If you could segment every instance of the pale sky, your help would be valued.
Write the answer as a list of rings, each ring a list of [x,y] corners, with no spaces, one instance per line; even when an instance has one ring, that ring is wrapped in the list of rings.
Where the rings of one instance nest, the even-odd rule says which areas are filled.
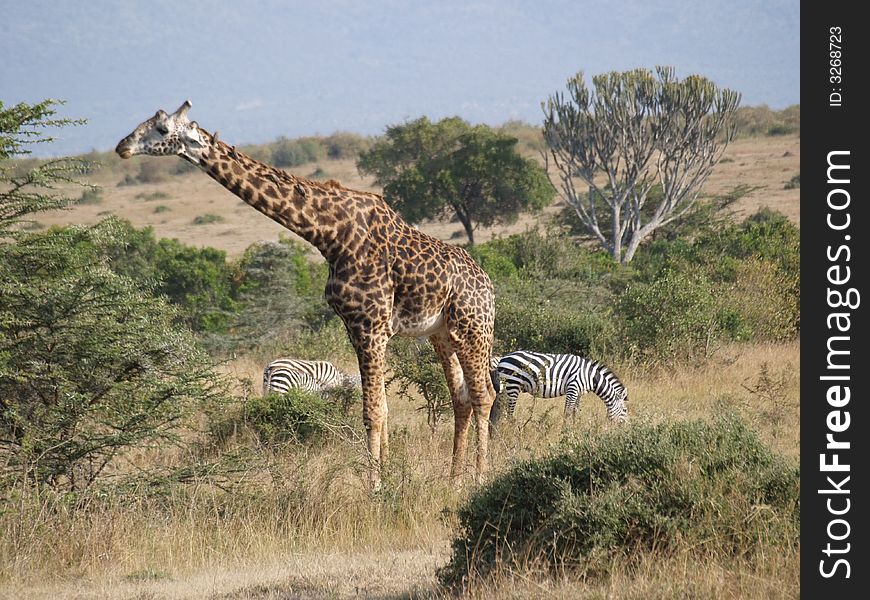
[[[800,102],[800,13],[798,0],[630,0],[623,2],[560,0],[399,1],[157,0],[91,0],[84,2],[53,0],[0,0],[0,100],[6,105],[58,97],[67,101],[62,116],[87,118],[86,126],[63,130],[46,152],[57,155],[108,149],[159,108],[172,112],[185,98],[192,101],[191,117],[232,144],[263,143],[282,135],[290,137],[348,131],[369,135],[382,133],[387,126],[426,115],[433,119],[457,115],[473,123],[496,125],[515,118],[540,125],[542,100],[564,88],[566,80],[580,70],[587,75],[661,65],[675,66],[679,77],[698,73],[743,94],[743,105],[765,104],[777,110]]]

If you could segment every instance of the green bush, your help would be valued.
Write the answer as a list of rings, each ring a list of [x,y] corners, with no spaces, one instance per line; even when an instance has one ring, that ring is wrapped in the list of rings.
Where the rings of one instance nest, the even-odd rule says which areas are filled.
[[[615,321],[603,311],[590,309],[581,301],[574,305],[554,302],[530,294],[524,297],[496,296],[496,322],[495,326],[496,348],[498,353],[520,349],[554,353],[568,353],[589,356],[600,356],[607,353],[613,348],[617,332]]]
[[[673,422],[656,425],[638,424],[571,444],[552,456],[520,463],[474,492],[458,510],[460,530],[452,545],[452,560],[438,572],[442,582],[450,586],[503,572],[541,566],[559,575],[605,576],[615,555],[630,559],[647,550],[662,554],[685,551],[698,558],[707,555],[751,557],[760,544],[796,546],[799,542],[799,466],[769,450],[743,422],[730,414],[711,422]]]
[[[537,228],[523,233],[493,240],[470,250],[484,268],[494,268],[494,272],[489,274],[495,279],[499,279],[502,271],[506,276],[512,276],[516,273],[526,279],[565,279],[605,285],[614,279],[618,279],[626,269],[622,267],[604,251],[592,251],[580,246],[570,236],[554,231],[541,232]],[[513,268],[508,267],[508,263],[512,264]]]
[[[210,213],[205,213],[207,214],[199,215],[193,219],[192,224],[197,225],[203,225],[215,223],[221,223],[225,221],[225,219],[223,216]]]
[[[294,389],[285,394],[270,394],[265,396],[250,398],[245,408],[244,420],[255,432],[262,443],[271,444],[293,441],[306,442],[322,438],[333,427],[341,423],[342,415],[342,407],[341,403],[315,393]]]
[[[624,321],[625,340],[649,359],[697,361],[708,357],[712,349],[711,344],[719,336],[719,305],[710,283],[703,275],[665,269],[657,279],[650,283],[642,283],[629,287],[618,301],[618,312]]]
[[[409,400],[416,401],[418,396],[423,398],[423,405],[418,408],[425,412],[430,431],[434,434],[442,416],[452,413],[452,401],[440,360],[429,342],[398,338],[390,342],[388,358],[392,374],[386,384],[398,386],[398,395]]]
[[[228,350],[244,347],[258,347],[269,343],[280,344],[299,335],[301,329],[319,329],[333,314],[322,297],[328,268],[322,263],[315,264],[309,261],[307,247],[297,242],[283,238],[277,242],[261,242],[253,244],[247,249],[239,263],[234,283],[235,312],[229,327],[231,333],[213,341]]]
[[[363,137],[357,134],[346,132],[335,132],[321,141],[325,149],[328,157],[335,160],[356,158],[363,152],[368,150],[373,143],[371,138]]]
[[[309,162],[313,162],[323,157],[323,147],[315,138],[302,138],[291,140],[285,137],[280,137],[274,145],[271,152],[271,161],[274,166],[284,168],[298,166]]]
[[[238,275],[236,267],[227,261],[225,252],[212,248],[199,248],[187,246],[176,240],[165,238],[157,241],[151,228],[136,229],[127,221],[116,221],[118,227],[123,229],[118,242],[109,251],[111,268],[117,273],[129,277],[154,293],[166,296],[171,303],[181,308],[179,318],[197,332],[225,332],[238,308],[235,298]]]
[[[111,255],[126,233],[116,220],[107,220],[93,227],[55,228],[47,232],[19,238],[15,244],[0,244],[0,368],[0,478],[18,479],[76,491],[93,485],[103,473],[112,471],[126,450],[175,439],[179,426],[196,408],[221,397],[220,380],[206,355],[197,347],[189,331],[173,322],[174,310],[161,298],[152,297],[148,289],[108,268]]]
[[[103,202],[102,191],[100,188],[90,187],[83,191],[79,198],[75,202],[76,205],[90,205],[99,204]]]
[[[772,110],[765,105],[752,107],[748,106],[738,108],[735,115],[738,135],[745,136],[782,135],[795,133],[800,134],[800,105],[794,105],[779,111]]]

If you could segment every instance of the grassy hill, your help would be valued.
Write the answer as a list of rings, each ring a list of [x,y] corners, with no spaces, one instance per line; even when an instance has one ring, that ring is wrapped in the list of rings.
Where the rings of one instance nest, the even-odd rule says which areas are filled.
[[[94,223],[110,214],[130,220],[137,227],[152,226],[157,237],[176,238],[189,245],[213,247],[224,250],[231,256],[237,256],[255,241],[277,240],[286,230],[250,207],[201,172],[188,168],[180,159],[139,157],[123,162],[107,153],[92,156],[106,164],[85,179],[101,188],[101,194],[68,210],[39,215],[39,223],[46,226],[79,223]],[[800,138],[796,134],[742,137],[732,142],[702,191],[702,195],[724,194],[743,184],[754,190],[732,206],[735,218],[742,219],[764,205],[784,214],[796,224],[800,223],[800,188],[788,185],[800,171]],[[359,176],[353,157],[321,158],[287,169],[291,173],[318,180],[335,179],[347,188],[379,192],[371,178]],[[476,235],[478,242],[523,231],[537,223],[546,223],[565,208],[564,201],[558,200],[540,214],[525,214],[514,224],[483,229]],[[425,222],[420,224],[422,230],[441,239],[457,243],[466,242],[459,223]],[[526,126],[521,131],[524,151],[531,156],[537,156],[532,128]],[[143,179],[155,180],[138,184],[132,174],[151,173]],[[256,158],[263,150],[253,147],[242,149]],[[118,185],[126,181],[133,181],[132,185]]]

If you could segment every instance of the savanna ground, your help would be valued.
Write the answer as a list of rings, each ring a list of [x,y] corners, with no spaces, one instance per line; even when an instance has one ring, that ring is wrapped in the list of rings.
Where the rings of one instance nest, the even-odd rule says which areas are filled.
[[[268,460],[232,475],[232,492],[225,491],[225,479],[202,477],[194,487],[145,500],[132,493],[105,501],[94,511],[71,511],[61,519],[45,520],[43,513],[59,510],[55,500],[22,493],[13,539],[2,544],[20,551],[0,557],[0,598],[222,598],[231,599],[372,597],[377,598],[440,597],[447,594],[437,586],[436,570],[448,561],[457,522],[451,513],[474,487],[469,476],[461,490],[448,485],[452,424],[448,416],[432,436],[418,404],[398,397],[390,390],[391,456],[385,468],[385,490],[373,498],[366,488],[364,442],[358,430],[337,431],[328,440],[310,445],[291,443],[267,452]],[[704,418],[726,411],[739,412],[774,449],[796,460],[799,456],[799,375],[800,341],[778,343],[727,343],[718,347],[704,366],[659,368],[613,365],[631,392],[631,416],[635,423]],[[799,596],[799,549],[764,548],[750,559],[734,557],[699,560],[691,548],[661,557],[652,552],[631,563],[616,560],[605,579],[550,578],[525,571],[470,590],[470,598],[789,598]],[[187,244],[217,247],[237,256],[256,240],[275,240],[285,230],[248,207],[201,173],[187,173],[159,183],[117,187],[118,172],[105,170],[91,178],[105,189],[100,203],[78,205],[71,210],[40,215],[41,224],[93,223],[110,213],[128,219],[136,226],[153,225],[157,237],[175,237]],[[735,139],[706,185],[705,194],[719,194],[743,184],[756,188],[730,208],[739,219],[766,205],[800,224],[799,188],[784,189],[800,169],[800,139],[791,135]],[[576,423],[563,424],[560,401],[521,398],[515,423],[506,425],[491,444],[493,472],[505,471],[514,461],[540,455],[565,440],[596,435],[607,429],[602,402],[587,394]],[[325,160],[292,170],[301,175],[336,179],[351,188],[372,189],[372,181],[359,177],[352,160]],[[238,356],[221,367],[239,383],[239,393],[259,394],[262,356]],[[523,216],[516,224],[478,232],[478,242],[516,232],[552,217],[563,208],[558,202],[540,214]],[[420,228],[442,239],[461,242],[459,224],[423,223]],[[179,461],[178,452],[138,453],[129,465]],[[204,214],[219,215],[223,222],[193,224]],[[354,368],[345,354],[340,366]],[[468,460],[474,461],[473,433]]]

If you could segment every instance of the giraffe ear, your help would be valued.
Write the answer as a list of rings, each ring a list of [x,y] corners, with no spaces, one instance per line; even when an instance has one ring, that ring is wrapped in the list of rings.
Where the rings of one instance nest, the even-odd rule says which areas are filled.
[[[205,145],[200,132],[198,124],[194,121],[195,122],[190,122],[190,126],[184,129],[184,138],[190,143],[197,146],[201,147]]]

